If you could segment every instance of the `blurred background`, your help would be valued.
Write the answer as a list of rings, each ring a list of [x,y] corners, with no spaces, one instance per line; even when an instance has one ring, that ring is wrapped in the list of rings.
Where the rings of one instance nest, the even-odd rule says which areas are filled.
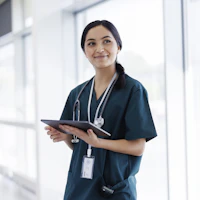
[[[198,143],[200,139],[200,30],[199,22],[200,16],[200,0],[0,0],[0,200],[61,200],[63,197],[71,155],[70,151],[63,142],[54,144],[49,138],[40,119],[59,119],[70,90],[95,74],[93,68],[86,59],[80,47],[80,37],[85,26],[91,21],[105,19],[111,21],[117,28],[122,38],[123,46],[118,59],[125,69],[127,74],[140,81],[148,91],[151,110],[158,134],[157,138],[147,143],[140,170],[137,179],[138,200],[200,200],[200,147]]]

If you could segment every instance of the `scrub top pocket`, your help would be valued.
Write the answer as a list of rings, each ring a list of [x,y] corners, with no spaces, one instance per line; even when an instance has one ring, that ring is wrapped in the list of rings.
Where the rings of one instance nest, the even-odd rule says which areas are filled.
[[[130,184],[129,179],[130,178],[126,179],[118,183],[112,187],[110,188],[114,190],[113,196],[112,194],[109,198],[111,200],[136,200],[136,184],[134,183],[135,184]]]

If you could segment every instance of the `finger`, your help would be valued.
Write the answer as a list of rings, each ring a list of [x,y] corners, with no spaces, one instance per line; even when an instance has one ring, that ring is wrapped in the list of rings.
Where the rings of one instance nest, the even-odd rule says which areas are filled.
[[[87,133],[91,134],[89,133],[94,133],[92,129],[89,129],[88,128]]]
[[[56,129],[50,126],[46,126],[45,129],[45,130],[54,131],[58,131]]]
[[[44,129],[47,130],[51,130],[51,127],[49,126],[45,126]]]
[[[47,135],[59,135],[61,133],[57,131],[49,131],[48,130]]]
[[[72,126],[64,125],[60,125],[59,127],[65,131],[74,135],[75,135],[80,138],[84,140],[85,140],[87,136],[85,135],[87,135],[86,132],[80,129],[76,128]]]
[[[61,138],[57,138],[53,139],[54,144],[56,142],[64,141],[63,140],[62,138]]]
[[[95,134],[92,129],[88,129],[87,132],[90,137],[94,135]]]
[[[59,127],[60,129],[65,131],[66,132],[74,134],[74,132],[77,130],[75,129],[79,130],[77,128],[65,125],[59,125]]]
[[[52,135],[54,133],[52,131],[48,131],[47,134],[48,135]]]
[[[48,135],[52,135],[52,131],[48,131],[47,134]]]
[[[68,130],[73,127],[66,125],[61,125],[60,123],[59,128],[61,128],[63,130]]]
[[[91,129],[88,129],[87,131],[88,137],[91,137],[92,136]]]
[[[64,125],[63,124],[64,129],[69,132],[73,133],[77,134],[75,133],[81,134],[83,131],[84,133],[84,131],[78,128],[72,126]]]
[[[50,135],[50,138],[53,139],[60,137],[60,135],[58,134],[54,135]]]

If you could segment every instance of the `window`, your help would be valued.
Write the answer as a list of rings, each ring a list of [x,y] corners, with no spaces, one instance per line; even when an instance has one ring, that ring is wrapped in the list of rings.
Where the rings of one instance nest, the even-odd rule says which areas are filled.
[[[8,169],[11,173],[18,173],[23,176],[33,178],[31,179],[36,179],[36,134],[34,125],[35,121],[35,101],[34,82],[35,80],[32,63],[32,38],[30,34],[21,38],[19,43],[10,43],[4,46],[0,47],[0,92],[1,96],[0,101],[0,130],[2,138],[0,142],[0,165]],[[18,60],[24,60],[20,56],[23,51],[25,60],[20,66]],[[14,50],[18,48],[18,51]]]
[[[24,12],[24,24],[25,22],[24,26],[26,27],[28,27],[32,26],[33,22],[32,11],[32,0],[24,0],[24,4],[23,4],[24,6],[24,10],[23,8]]]
[[[153,117],[159,137],[146,145],[146,149],[144,154],[140,172],[137,176],[138,184],[138,199],[145,200],[149,198],[149,196],[154,198],[154,200],[167,200],[168,197],[167,184],[166,135],[166,124],[165,101],[164,63],[163,24],[163,6],[161,0],[148,0],[136,1],[128,0],[124,1],[118,0],[105,2],[79,13],[76,16],[78,41],[80,41],[82,32],[85,26],[90,22],[96,20],[102,20],[102,18],[111,21],[117,28],[121,37],[123,45],[122,50],[119,54],[118,60],[124,67],[127,74],[140,81],[144,85],[148,92]],[[87,61],[81,49],[80,45],[77,46],[78,56],[78,64],[79,84],[94,75],[93,67]],[[115,8],[110,13],[110,8],[114,8]],[[123,13],[123,17],[118,13]],[[160,189],[155,191],[155,188],[159,188]]]
[[[32,37],[33,36],[29,35],[25,37],[24,38],[24,44],[25,50],[24,48],[25,62],[25,69],[24,73],[25,77],[25,115],[26,121],[30,122],[34,122],[35,120],[35,91],[35,81],[33,64],[32,51]]]
[[[186,54],[186,63],[185,76],[186,80],[185,84],[186,88],[186,104],[187,138],[187,147],[188,155],[187,153],[188,169],[188,195],[191,200],[200,198],[200,193],[197,189],[200,176],[199,170],[200,166],[200,159],[198,154],[200,150],[198,142],[200,139],[199,132],[200,134],[200,114],[199,116],[200,110],[200,76],[199,78],[200,70],[200,60],[199,56],[200,52],[200,40],[199,36],[200,32],[199,22],[200,14],[200,1],[191,1],[187,0],[187,11],[186,20],[187,26],[184,33],[187,33],[187,40],[185,41],[187,45]]]
[[[0,119],[16,119],[17,113],[16,104],[15,85],[15,72],[14,59],[15,51],[13,43],[11,43],[4,46],[0,47],[0,92],[1,96],[0,101],[0,111],[1,109],[0,115]]]

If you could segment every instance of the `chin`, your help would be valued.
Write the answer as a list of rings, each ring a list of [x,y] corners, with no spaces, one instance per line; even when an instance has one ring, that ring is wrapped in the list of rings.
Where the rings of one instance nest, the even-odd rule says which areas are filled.
[[[94,68],[100,69],[104,69],[108,67],[108,65],[96,65],[96,67]]]
[[[94,67],[95,66],[97,68],[101,69],[109,67],[111,65],[108,63],[95,63]]]

